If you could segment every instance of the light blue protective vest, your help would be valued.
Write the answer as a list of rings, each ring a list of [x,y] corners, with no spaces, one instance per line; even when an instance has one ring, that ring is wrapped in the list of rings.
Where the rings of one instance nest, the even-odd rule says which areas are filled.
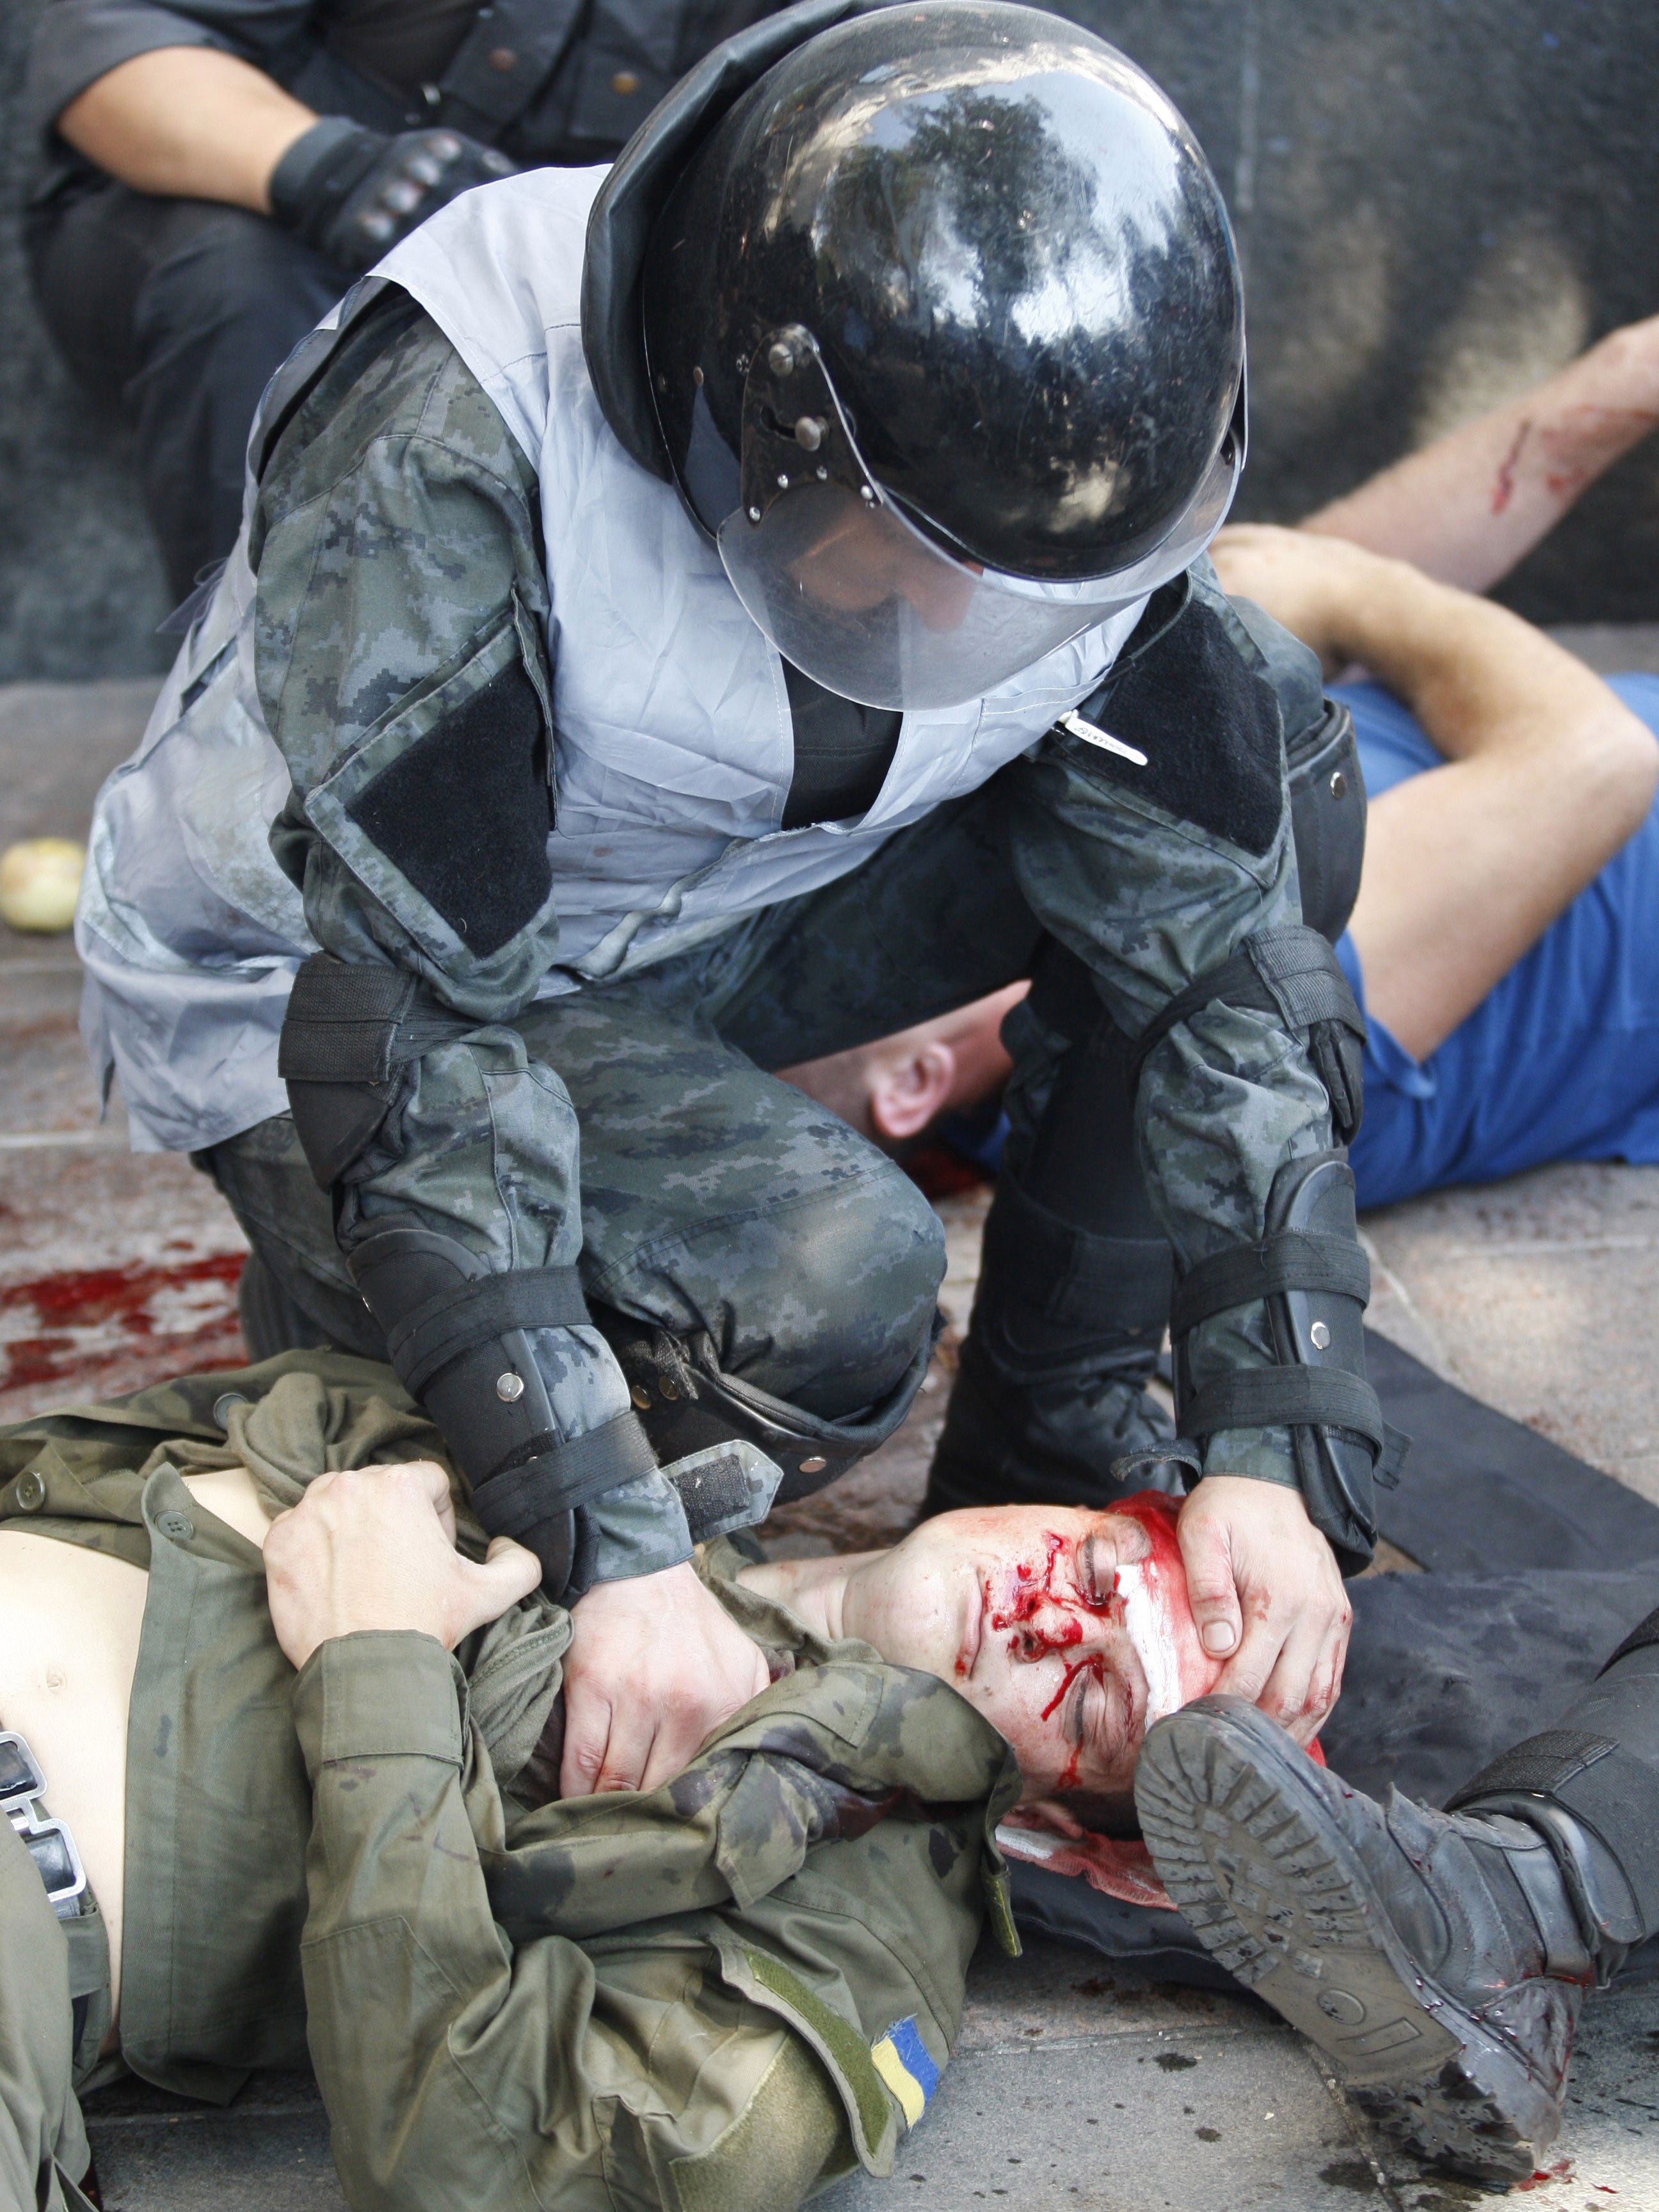
[[[546,641],[554,684],[556,825],[548,842],[562,933],[557,963],[540,988],[544,997],[641,967],[720,932],[747,913],[822,886],[861,863],[896,831],[986,781],[1094,690],[1139,617],[1137,604],[984,696],[953,708],[905,714],[896,753],[876,804],[860,818],[785,831],[780,827],[793,770],[792,727],[781,659],[748,616],[674,489],[630,459],[602,417],[580,346],[580,296],[586,217],[605,171],[536,171],[473,191],[429,220],[380,266],[426,308],[496,406],[538,473],[551,607]],[[82,1028],[97,1066],[118,1075],[138,1149],[198,1149],[288,1109],[276,1066],[278,1035],[295,969],[314,949],[297,890],[274,863],[265,833],[289,796],[289,772],[264,723],[254,677],[253,597],[245,529],[212,601],[181,649],[137,753],[106,783],[96,806],[76,937],[88,972]],[[332,318],[307,345],[313,375],[331,342]]]

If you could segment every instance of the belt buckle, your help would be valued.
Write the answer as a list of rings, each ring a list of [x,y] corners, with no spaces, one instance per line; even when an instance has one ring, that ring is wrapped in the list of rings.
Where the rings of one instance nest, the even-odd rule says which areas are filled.
[[[27,1740],[14,1731],[0,1731],[0,1812],[26,1846],[40,1875],[53,1911],[60,1919],[79,1917],[79,1900],[88,1885],[70,1830],[63,1821],[46,1815],[40,1802],[46,1790],[45,1775]]]

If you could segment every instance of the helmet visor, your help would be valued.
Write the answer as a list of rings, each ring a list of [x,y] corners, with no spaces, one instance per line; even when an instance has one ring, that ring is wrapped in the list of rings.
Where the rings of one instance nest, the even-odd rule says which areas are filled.
[[[751,520],[753,508],[735,507],[717,527],[716,542],[726,572],[748,613],[786,659],[827,689],[864,705],[904,709],[951,708],[988,692],[1182,573],[1207,546],[1229,511],[1240,470],[1237,441],[1224,444],[1188,505],[1155,547],[1116,573],[1073,582],[1046,583],[986,569],[950,554],[917,527],[867,472],[857,488],[805,475]]]

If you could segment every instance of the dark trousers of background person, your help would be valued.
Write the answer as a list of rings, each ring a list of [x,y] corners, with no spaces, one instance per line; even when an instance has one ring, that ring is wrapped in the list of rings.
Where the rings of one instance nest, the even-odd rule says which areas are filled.
[[[118,407],[137,430],[142,491],[176,603],[188,596],[204,570],[228,556],[240,523],[246,437],[270,376],[347,288],[350,279],[264,216],[213,202],[151,197],[110,181],[32,212],[26,233],[36,300],[61,352],[94,404]]]

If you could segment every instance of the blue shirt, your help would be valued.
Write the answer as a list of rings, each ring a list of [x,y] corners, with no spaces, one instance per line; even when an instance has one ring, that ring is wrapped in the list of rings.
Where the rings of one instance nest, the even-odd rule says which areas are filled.
[[[1350,1151],[1361,1206],[1385,1205],[1442,1185],[1492,1181],[1557,1159],[1659,1161],[1659,800],[1644,824],[1480,1004],[1425,1061],[1417,1062],[1374,1015],[1368,1014],[1364,1120]],[[1443,762],[1408,710],[1376,684],[1337,687],[1353,714],[1368,796],[1371,799]],[[960,1151],[994,1172],[1007,1129],[1006,1116],[947,1116],[940,1132]],[[1612,689],[1659,735],[1659,677],[1638,674],[1612,679]],[[1351,936],[1343,935],[1337,953],[1363,1006],[1364,972]]]
[[[1640,829],[1457,1029],[1420,1064],[1370,1014],[1364,1059],[1364,1113],[1350,1152],[1362,1207],[1383,1205],[1441,1185],[1491,1181],[1556,1159],[1659,1162],[1659,801]],[[1369,798],[1440,763],[1441,757],[1409,713],[1377,685],[1339,687],[1353,715]],[[1612,679],[1613,690],[1659,734],[1659,677],[1635,675]],[[1336,950],[1363,1005],[1363,969],[1351,938],[1345,934]]]

